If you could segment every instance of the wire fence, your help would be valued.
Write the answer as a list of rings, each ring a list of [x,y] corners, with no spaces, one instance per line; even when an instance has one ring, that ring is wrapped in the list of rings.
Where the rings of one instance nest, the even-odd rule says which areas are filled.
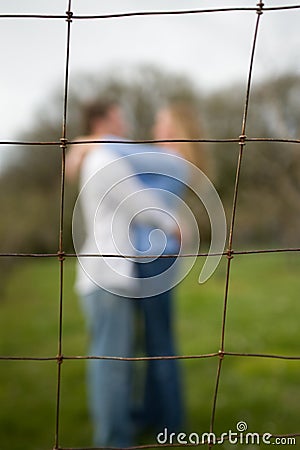
[[[267,137],[247,137],[247,123],[252,82],[252,77],[258,34],[263,13],[274,11],[294,10],[300,9],[300,5],[268,7],[260,0],[254,7],[237,7],[185,10],[167,11],[147,11],[94,15],[75,15],[72,11],[72,0],[68,0],[66,15],[20,14],[0,14],[0,19],[58,19],[66,21],[65,73],[61,139],[57,141],[40,142],[36,141],[0,141],[0,145],[19,145],[23,146],[42,145],[60,146],[61,152],[60,209],[60,215],[57,253],[16,253],[12,252],[0,253],[1,258],[11,257],[22,258],[57,258],[59,265],[59,319],[57,346],[57,356],[48,357],[0,356],[0,360],[7,361],[57,361],[57,378],[54,450],[72,450],[60,445],[61,387],[62,375],[61,368],[63,361],[97,359],[140,361],[168,359],[193,359],[216,358],[218,362],[213,396],[209,431],[213,434],[215,427],[217,403],[224,357],[240,357],[263,358],[300,361],[300,356],[293,356],[278,354],[227,352],[225,346],[225,334],[229,297],[229,285],[231,274],[232,261],[235,255],[248,255],[252,254],[300,252],[300,248],[278,248],[250,250],[234,250],[233,246],[237,205],[241,175],[241,170],[246,142],[271,142],[295,144],[300,144],[300,139],[273,138]],[[233,139],[208,139],[186,140],[181,139],[165,140],[142,140],[130,141],[131,144],[172,142],[176,143],[189,142],[212,143],[220,144],[225,143],[236,143],[240,147],[237,161],[227,249],[221,255],[226,256],[227,263],[220,335],[220,351],[206,354],[154,357],[141,357],[131,358],[77,355],[69,356],[63,354],[63,341],[64,265],[66,258],[73,258],[79,255],[74,253],[68,253],[64,251],[64,216],[65,184],[65,159],[67,147],[71,144],[94,143],[111,143],[109,140],[81,141],[68,140],[67,122],[70,61],[71,31],[73,21],[92,20],[119,19],[131,17],[211,14],[220,12],[225,13],[234,11],[255,13],[255,26],[252,43],[243,112],[241,134]],[[130,448],[142,449],[160,447],[187,447],[195,444],[177,444],[156,444],[135,446]],[[183,254],[179,257],[206,257],[220,254],[197,253],[195,254]],[[298,433],[274,435],[272,437],[287,438],[300,436],[300,429]],[[129,255],[123,255],[124,258],[142,258],[145,256]],[[216,445],[206,440],[202,445],[206,445],[210,448]],[[104,255],[108,258],[120,257],[120,255]],[[128,143],[128,141],[119,140],[113,143]],[[179,255],[161,255],[161,257],[171,257]],[[86,254],[81,256],[102,256]]]

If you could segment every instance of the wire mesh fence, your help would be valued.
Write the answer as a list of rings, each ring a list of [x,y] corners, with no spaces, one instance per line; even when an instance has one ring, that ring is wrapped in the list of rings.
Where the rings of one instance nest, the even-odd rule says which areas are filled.
[[[300,253],[300,248],[276,248],[245,250],[234,250],[235,223],[245,145],[250,142],[273,142],[291,144],[300,144],[300,139],[261,137],[247,137],[247,124],[252,84],[252,78],[258,35],[263,15],[271,11],[279,12],[300,9],[300,5],[267,6],[261,0],[254,7],[238,7],[167,11],[138,11],[134,12],[92,15],[77,15],[72,12],[72,0],[68,0],[66,15],[32,14],[0,14],[0,20],[18,19],[61,20],[66,22],[65,66],[64,95],[62,117],[62,126],[61,139],[57,141],[0,141],[0,145],[41,146],[61,147],[60,215],[58,237],[58,253],[22,253],[8,252],[0,254],[0,258],[57,258],[59,266],[59,317],[57,347],[57,355],[49,357],[0,356],[1,361],[57,361],[57,380],[55,426],[54,450],[69,450],[60,444],[61,424],[61,389],[62,373],[61,369],[63,361],[97,359],[140,361],[167,359],[195,359],[214,358],[218,360],[210,419],[210,433],[214,433],[220,381],[225,357],[237,358],[241,357],[289,360],[300,360],[300,356],[266,353],[250,353],[230,352],[226,350],[226,331],[228,304],[230,299],[229,290],[233,260],[236,255],[245,255],[271,253]],[[79,355],[64,355],[63,348],[64,265],[67,258],[73,258],[79,256],[75,253],[69,253],[64,250],[64,238],[65,162],[66,152],[69,144],[96,143],[103,144],[112,142],[108,140],[82,141],[68,140],[68,100],[70,65],[70,53],[72,37],[71,33],[73,24],[77,21],[114,19],[119,20],[130,17],[177,15],[194,15],[233,12],[231,11],[252,12],[255,23],[246,86],[241,130],[240,135],[230,139],[199,139],[195,142],[222,144],[231,142],[239,146],[232,203],[227,250],[221,254],[227,258],[227,263],[222,313],[222,323],[220,333],[220,351],[204,354],[155,357],[143,357],[129,358]],[[178,143],[189,142],[193,140],[155,140],[143,140],[129,141],[132,145],[143,143]],[[131,448],[144,448],[189,446],[194,444],[163,444],[143,445]],[[199,258],[216,255],[207,253],[183,254],[181,258],[195,256]],[[277,437],[286,438],[300,436],[300,431],[293,434],[276,435]],[[202,444],[210,448],[217,443],[207,441]],[[129,255],[121,255],[125,258],[143,258],[143,256]],[[119,140],[113,142],[122,145],[128,141]],[[121,256],[112,254],[104,256],[113,258]],[[97,257],[102,256],[86,254],[80,256]],[[162,255],[159,257],[173,257],[178,255]]]

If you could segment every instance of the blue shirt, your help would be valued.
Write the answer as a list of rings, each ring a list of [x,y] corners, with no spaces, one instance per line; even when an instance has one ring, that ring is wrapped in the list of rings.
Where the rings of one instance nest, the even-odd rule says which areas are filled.
[[[126,156],[134,171],[146,188],[156,189],[161,201],[165,204],[165,209],[166,213],[173,214],[176,218],[176,211],[178,203],[177,196],[181,199],[188,181],[188,166],[183,158],[182,158],[174,152],[168,152],[162,147],[156,145],[144,144],[126,144],[110,143],[104,145],[111,149],[122,157]],[[174,235],[166,236],[157,231],[151,237],[154,227],[135,224],[132,231],[135,246],[138,253],[153,255],[160,254],[176,254],[179,249],[179,244],[178,240]],[[114,136],[107,136],[107,140],[117,140],[118,138]]]

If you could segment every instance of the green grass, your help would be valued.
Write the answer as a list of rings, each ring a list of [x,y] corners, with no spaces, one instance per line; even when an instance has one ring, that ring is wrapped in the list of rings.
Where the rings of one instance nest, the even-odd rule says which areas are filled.
[[[277,255],[237,256],[232,260],[225,339],[225,349],[232,352],[269,353],[288,355],[300,355],[300,329],[299,325],[300,309],[299,295],[300,289],[300,259],[298,255]],[[253,432],[288,433],[299,432],[300,396],[299,384],[300,361],[287,361],[262,358],[226,356],[223,360],[216,413],[215,430],[219,433],[234,429],[237,422],[244,419],[248,424],[248,430]],[[53,356],[57,355],[59,279],[59,266],[57,261],[46,259],[22,261],[9,279],[0,303],[0,354],[4,356]],[[0,361],[0,434],[1,450],[47,450],[53,448],[55,427],[57,365],[55,361]],[[181,354],[192,355],[211,353],[219,351],[223,308],[226,262],[225,257],[213,277],[203,285],[196,284],[200,268],[199,262],[177,289],[176,318],[178,345]],[[65,361],[62,366],[60,446],[79,447],[91,446],[91,428],[86,407],[85,376],[85,361]],[[187,411],[186,432],[208,433],[218,358],[182,360]],[[67,355],[86,354],[87,337],[81,313],[73,288],[75,272],[75,261],[67,260],[65,264],[64,289],[63,353]],[[228,448],[232,447],[227,443],[219,447]]]

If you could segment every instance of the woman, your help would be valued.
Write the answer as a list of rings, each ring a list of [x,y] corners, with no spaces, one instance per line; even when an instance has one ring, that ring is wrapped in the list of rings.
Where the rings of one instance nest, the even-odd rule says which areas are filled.
[[[145,428],[150,427],[160,431],[167,427],[168,432],[178,432],[182,429],[183,415],[183,403],[180,370],[178,360],[174,359],[148,360],[147,365],[143,404],[142,411],[138,417],[141,426]],[[172,287],[156,295],[141,300],[137,305],[143,320],[144,326],[146,357],[175,356],[177,352],[174,340],[173,317],[173,301],[174,291]],[[190,103],[177,102],[162,108],[157,114],[153,130],[154,140],[198,140],[202,135],[197,111]],[[145,279],[155,277],[169,271],[167,283],[169,287],[176,284],[177,270],[170,271],[177,257],[164,258],[156,258],[150,262],[143,260],[137,264],[138,275],[142,280],[141,287],[142,291]],[[203,156],[202,145],[197,142],[176,143],[164,142],[159,144],[160,150],[178,156],[198,166],[203,167]],[[161,190],[161,195],[169,196],[169,205],[175,198],[174,194],[185,201],[187,191],[186,186],[193,182],[186,173],[178,182],[178,175],[174,174],[175,181],[171,182],[171,177],[161,174],[156,174],[156,188]],[[163,255],[177,255],[180,249],[180,241],[173,238],[167,239]],[[138,246],[138,250],[146,251],[144,238]],[[190,166],[182,162],[182,173]],[[170,204],[170,210],[174,207]]]
[[[202,144],[196,141],[202,138],[202,129],[198,111],[196,107],[190,103],[181,101],[172,103],[160,109],[156,116],[155,123],[153,129],[154,140],[190,140],[190,142],[181,143],[175,142],[169,143],[165,142],[158,144],[171,151],[175,151],[181,156],[201,169],[203,169],[205,164]]]

